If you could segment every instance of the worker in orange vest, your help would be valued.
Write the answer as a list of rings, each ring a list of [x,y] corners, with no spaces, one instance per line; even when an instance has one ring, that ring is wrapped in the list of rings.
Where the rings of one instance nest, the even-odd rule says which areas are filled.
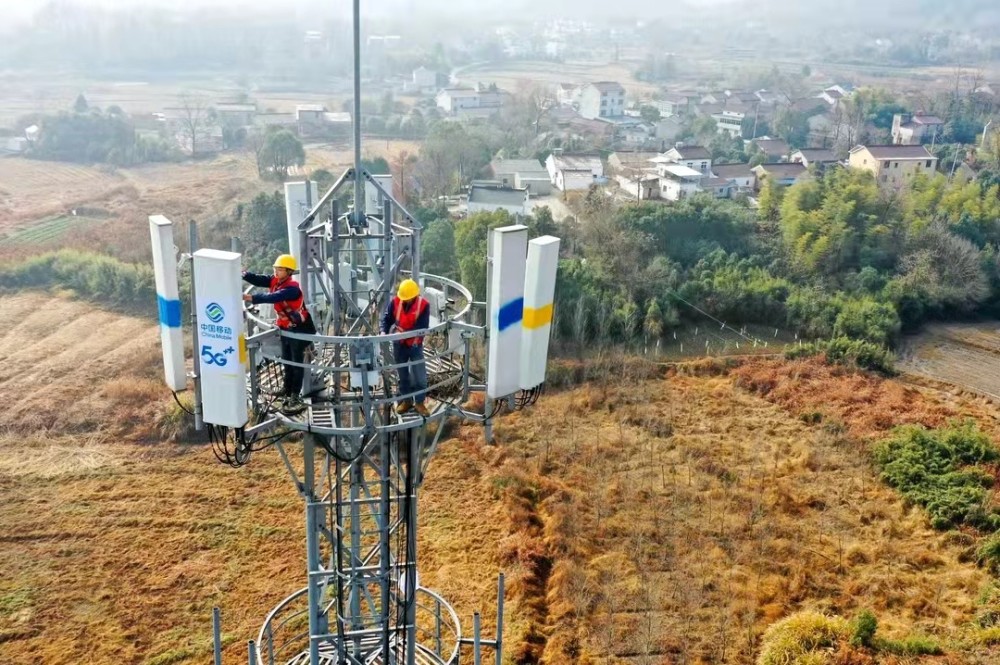
[[[416,336],[393,342],[394,364],[412,363],[407,366],[397,368],[399,380],[399,395],[404,398],[396,405],[396,413],[403,414],[412,408],[423,417],[430,415],[424,403],[427,384],[426,366],[424,361],[423,336]],[[384,334],[428,329],[430,307],[427,300],[420,296],[420,288],[414,280],[406,279],[401,282],[396,295],[389,302],[381,320],[381,329]]]
[[[299,284],[293,277],[297,270],[297,262],[294,256],[282,253],[274,262],[272,275],[255,274],[247,271],[243,271],[243,279],[255,286],[268,288],[269,293],[245,294],[243,300],[255,304],[272,304],[276,312],[276,325],[280,330],[303,334],[316,334],[316,326],[305,305],[303,293]],[[300,396],[304,373],[304,367],[285,363],[283,392],[279,399],[278,408],[287,413],[300,412],[304,409]],[[293,339],[281,336],[281,358],[292,363],[304,363],[305,352],[311,344],[308,340]]]

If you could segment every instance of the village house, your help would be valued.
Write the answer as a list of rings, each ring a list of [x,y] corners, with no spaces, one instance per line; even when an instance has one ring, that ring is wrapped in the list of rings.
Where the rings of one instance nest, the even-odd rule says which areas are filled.
[[[666,151],[663,156],[669,161],[686,166],[707,175],[711,173],[712,165],[711,153],[704,146],[685,146],[677,146]]]
[[[804,165],[797,163],[778,163],[774,164],[764,164],[757,166],[752,169],[756,177],[756,185],[759,190],[765,182],[769,180],[779,186],[789,186],[805,180],[809,177],[808,171]]]
[[[572,106],[579,103],[579,95],[580,89],[577,85],[569,83],[561,83],[557,85],[555,90],[557,102],[561,105]]]
[[[551,184],[559,190],[564,192],[590,189],[590,186],[604,180],[604,173],[603,164],[598,154],[582,153],[570,153],[562,154],[552,153],[546,160],[546,169],[549,175]]]
[[[783,140],[764,137],[753,140],[751,154],[758,153],[763,155],[765,162],[770,163],[774,163],[788,161],[789,155],[791,151],[790,146]]]
[[[733,185],[736,191],[743,192],[750,192],[754,190],[756,185],[756,175],[752,169],[748,164],[738,163],[732,164],[717,164],[713,165],[711,171],[716,178],[724,179],[730,181]]]
[[[469,117],[488,117],[496,113],[503,107],[507,93],[499,88],[494,84],[487,86],[483,84],[477,84],[476,88],[446,88],[437,93],[435,100],[436,104],[445,116],[454,118]]]
[[[625,111],[625,89],[619,84],[615,82],[601,81],[603,82],[589,83],[581,87],[579,95],[579,112],[581,116],[588,119],[624,117]]]
[[[742,136],[742,131],[743,123],[746,117],[746,113],[738,110],[723,109],[722,111],[715,113],[711,117],[717,122],[717,132],[720,134],[725,134],[732,138],[738,137]]]
[[[549,175],[545,167],[536,160],[532,159],[510,159],[496,158],[490,164],[494,179],[504,186],[518,188],[526,188],[531,196],[541,196],[548,195],[551,191],[551,183]]]
[[[687,115],[692,104],[698,100],[696,96],[692,93],[672,92],[663,93],[662,99],[656,100],[650,103],[660,112],[662,117],[681,116]]]
[[[834,152],[828,149],[802,149],[792,153],[789,160],[790,162],[803,164],[806,168],[815,165],[821,169],[839,163]]]
[[[214,107],[219,123],[228,127],[245,127],[253,125],[257,109],[255,104],[247,103],[217,103]]]
[[[327,110],[322,104],[301,104],[296,106],[296,123],[299,136],[322,135],[323,121],[323,117]]]
[[[893,115],[892,134],[892,143],[898,145],[915,145],[935,142],[940,137],[945,123],[939,118],[919,111],[914,114],[897,114]]]
[[[700,171],[688,167],[684,165],[665,161],[658,161],[657,166],[657,175],[659,179],[659,190],[660,198],[669,201],[677,201],[688,198],[702,191],[701,182],[707,176]],[[663,160],[661,156],[658,160]]]
[[[858,145],[850,151],[848,162],[850,167],[872,172],[878,185],[896,188],[901,187],[918,174],[933,175],[936,171],[938,160],[922,145],[876,145],[868,146]]]
[[[529,193],[527,188],[516,188],[475,183],[470,186],[467,207],[469,213],[482,212],[491,212],[499,210],[504,210],[513,215],[525,216],[530,213]]]

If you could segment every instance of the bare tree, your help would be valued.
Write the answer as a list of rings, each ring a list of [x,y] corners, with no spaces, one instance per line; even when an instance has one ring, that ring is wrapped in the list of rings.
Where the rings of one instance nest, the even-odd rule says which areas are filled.
[[[547,86],[522,81],[519,85],[517,95],[519,103],[523,107],[528,123],[532,128],[536,137],[539,133],[542,122],[558,104],[554,94]]]
[[[191,95],[187,93],[183,93],[180,98],[180,117],[179,122],[182,134],[185,140],[185,145],[190,145],[190,155],[196,156],[198,141],[205,136],[209,127],[213,122],[214,113],[207,103],[202,98]]]

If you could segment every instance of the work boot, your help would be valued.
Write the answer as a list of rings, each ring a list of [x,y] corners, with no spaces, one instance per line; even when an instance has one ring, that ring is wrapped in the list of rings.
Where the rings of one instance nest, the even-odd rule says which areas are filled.
[[[402,400],[395,408],[397,414],[403,414],[409,411],[412,407],[412,402],[409,400]]]
[[[425,418],[430,415],[429,411],[424,403],[417,403],[414,408],[416,412]]]

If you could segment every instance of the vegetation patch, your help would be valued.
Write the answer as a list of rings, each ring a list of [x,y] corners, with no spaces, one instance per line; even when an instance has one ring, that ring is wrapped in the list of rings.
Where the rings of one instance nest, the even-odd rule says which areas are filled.
[[[149,265],[127,263],[112,257],[95,253],[63,249],[31,257],[21,262],[0,265],[0,284],[14,292],[28,288],[49,288],[56,287],[72,289],[79,297],[105,304],[124,306],[154,313],[156,294],[153,270]]]
[[[880,443],[873,452],[883,479],[910,500],[926,509],[935,528],[943,530],[959,526],[971,526],[989,532],[1000,530],[1000,513],[989,505],[989,489],[993,483],[993,476],[979,465],[997,460],[1000,456],[988,437],[977,429],[974,423],[969,421],[934,430],[912,425],[898,428],[891,437]],[[987,556],[996,557],[996,547],[990,547]]]
[[[843,336],[839,336],[828,340],[823,340],[800,345],[791,349],[784,354],[787,359],[796,359],[817,356],[822,356],[826,362],[875,371],[891,376],[895,374],[894,365],[894,355],[885,347],[868,342]]]

